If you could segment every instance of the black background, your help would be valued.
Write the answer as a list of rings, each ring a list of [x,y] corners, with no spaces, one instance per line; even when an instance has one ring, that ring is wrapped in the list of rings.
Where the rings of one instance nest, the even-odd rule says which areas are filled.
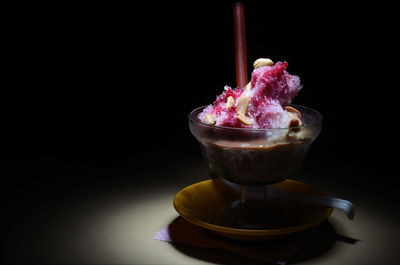
[[[187,128],[187,115],[193,108],[211,103],[223,89],[224,85],[235,86],[235,72],[232,15],[232,2],[217,4],[199,3],[163,3],[156,5],[121,6],[93,5],[20,6],[13,9],[7,25],[8,35],[4,42],[9,46],[4,52],[7,57],[2,99],[3,157],[42,154],[76,157],[81,156],[101,160],[100,164],[117,161],[126,156],[138,156],[163,146],[178,143],[183,149],[193,145],[194,141]],[[248,60],[249,74],[252,68],[252,62],[259,57],[268,57],[275,61],[286,60],[289,64],[288,72],[300,76],[304,87],[293,103],[305,105],[319,110],[324,115],[324,128],[319,140],[318,148],[334,156],[348,156],[369,163],[381,163],[386,166],[385,153],[396,141],[396,107],[397,77],[396,72],[397,42],[391,5],[351,5],[338,1],[316,5],[305,5],[291,2],[279,3],[264,1],[245,2]]]
[[[76,188],[85,183],[101,181],[101,175],[112,168],[123,167],[128,160],[131,168],[142,170],[159,166],[187,155],[200,156],[199,149],[187,126],[187,114],[196,107],[210,103],[222,92],[224,85],[235,86],[235,77],[232,2],[217,4],[187,1],[183,3],[167,2],[125,6],[61,4],[54,5],[10,7],[3,42],[8,48],[2,50],[5,57],[1,101],[2,131],[1,150],[2,186],[7,218],[2,220],[11,223],[12,217],[25,202],[68,187],[71,182]],[[394,7],[383,3],[349,5],[345,2],[335,1],[306,5],[295,2],[250,1],[245,3],[248,67],[251,74],[253,61],[261,56],[289,63],[288,71],[301,77],[303,89],[293,103],[318,109],[324,117],[323,130],[313,146],[307,166],[325,166],[340,167],[337,161],[355,163],[374,173],[362,178],[363,188],[373,187],[382,172],[395,170],[398,118],[397,102],[398,78],[397,72],[398,40],[395,25]],[[384,181],[397,181],[395,172],[392,178]]]

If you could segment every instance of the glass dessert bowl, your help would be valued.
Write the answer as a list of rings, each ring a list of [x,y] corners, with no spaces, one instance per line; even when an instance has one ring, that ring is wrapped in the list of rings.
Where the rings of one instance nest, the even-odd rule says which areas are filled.
[[[246,185],[267,185],[280,182],[292,176],[301,167],[309,149],[312,143],[320,133],[322,125],[322,115],[317,111],[307,107],[290,104],[301,113],[302,126],[288,128],[256,129],[216,126],[203,123],[198,117],[198,114],[202,112],[205,106],[193,110],[189,115],[189,127],[191,132],[200,144],[201,149],[204,159],[207,164],[211,177],[218,177],[237,184]]]
[[[191,132],[200,144],[204,160],[205,160],[212,178],[220,178],[236,190],[240,190],[237,200],[229,204],[211,220],[211,224],[242,229],[275,229],[289,226],[293,222],[281,204],[268,197],[267,190],[268,185],[283,181],[292,176],[301,167],[309,149],[312,143],[320,133],[322,125],[322,115],[317,111],[307,107],[296,105],[290,105],[301,113],[301,126],[287,128],[255,129],[217,126],[204,123],[197,117],[206,106],[193,110],[189,115],[189,125]]]

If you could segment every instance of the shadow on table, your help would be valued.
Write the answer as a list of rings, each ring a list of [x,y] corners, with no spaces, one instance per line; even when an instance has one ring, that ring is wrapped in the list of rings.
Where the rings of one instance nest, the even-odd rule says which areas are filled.
[[[289,263],[295,263],[309,260],[322,255],[334,246],[335,242],[339,240],[345,242],[352,244],[356,243],[357,240],[343,236],[337,235],[335,228],[329,221],[326,221],[321,224],[318,230],[290,259]],[[266,264],[256,261],[252,261],[248,259],[241,257],[223,249],[212,248],[213,246],[192,247],[179,244],[173,244],[174,248],[184,254],[200,260],[221,264],[247,264],[251,265],[262,264]],[[276,244],[286,244],[283,242],[292,240],[290,236],[289,238],[282,239]],[[254,245],[257,249],[257,243],[249,243],[237,242],[237,244],[245,244]],[[204,231],[212,237],[216,237],[220,240],[219,236],[217,236],[208,231]],[[289,241],[287,245],[291,245]],[[226,238],[221,240],[227,240]]]
[[[212,263],[224,265],[244,265],[242,264],[250,265],[254,265],[269,264],[267,263],[249,260],[233,254],[225,250],[221,249],[206,249],[186,246],[174,244],[175,249],[186,255],[196,259]]]
[[[329,221],[325,221],[325,222],[321,224],[318,231],[314,235],[291,259],[290,263],[302,262],[308,260],[309,260],[322,255],[334,246],[334,245],[338,239],[338,236],[334,227]]]

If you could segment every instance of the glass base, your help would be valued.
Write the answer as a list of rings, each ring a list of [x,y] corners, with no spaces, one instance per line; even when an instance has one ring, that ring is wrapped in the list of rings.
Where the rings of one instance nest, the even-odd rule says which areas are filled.
[[[272,200],[258,201],[250,201],[236,200],[228,205],[225,209],[215,216],[211,222],[216,225],[232,228],[258,230],[271,229],[275,229],[287,227],[288,223],[288,217],[283,208],[273,201]]]

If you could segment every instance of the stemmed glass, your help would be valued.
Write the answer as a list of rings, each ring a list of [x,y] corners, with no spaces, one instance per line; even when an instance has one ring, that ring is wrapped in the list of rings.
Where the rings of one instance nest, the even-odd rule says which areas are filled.
[[[322,115],[317,111],[310,108],[298,105],[291,105],[302,113],[302,126],[289,128],[262,129],[237,128],[209,125],[201,122],[197,116],[206,106],[194,109],[189,115],[189,125],[191,132],[199,142],[204,159],[208,167],[211,178],[220,178],[230,186],[240,185],[240,197],[229,205],[213,218],[212,223],[223,226],[246,229],[266,229],[284,227],[287,223],[285,211],[268,197],[268,185],[280,182],[291,177],[302,165],[311,144],[320,133],[322,124]]]

